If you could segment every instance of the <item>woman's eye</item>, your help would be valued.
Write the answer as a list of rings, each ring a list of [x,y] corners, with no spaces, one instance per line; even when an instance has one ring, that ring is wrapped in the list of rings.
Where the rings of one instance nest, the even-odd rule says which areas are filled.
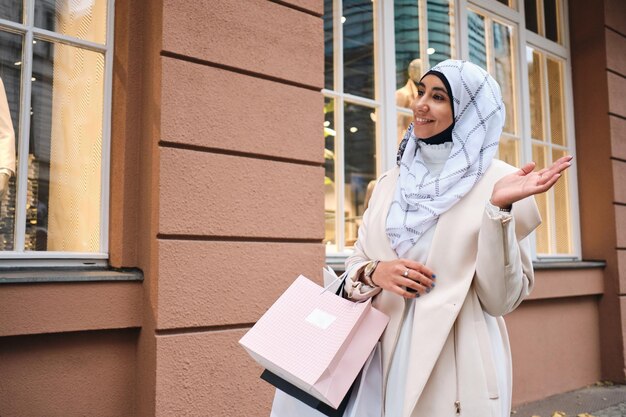
[[[417,94],[418,96],[422,96],[424,95],[424,91],[420,90],[418,90]]]
[[[445,97],[441,95],[436,94],[436,95],[433,96],[434,99],[439,101],[440,100],[445,100]]]

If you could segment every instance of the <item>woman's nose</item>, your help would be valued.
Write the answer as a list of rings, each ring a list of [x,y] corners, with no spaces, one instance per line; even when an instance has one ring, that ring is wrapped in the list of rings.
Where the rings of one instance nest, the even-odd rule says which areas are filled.
[[[427,103],[423,99],[422,97],[417,97],[414,102],[414,108],[416,112],[426,112],[428,109]]]

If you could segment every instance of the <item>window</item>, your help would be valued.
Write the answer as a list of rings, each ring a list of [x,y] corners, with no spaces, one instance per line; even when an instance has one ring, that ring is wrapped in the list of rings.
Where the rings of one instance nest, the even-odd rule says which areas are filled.
[[[377,0],[325,0],[326,72],[324,123],[326,173],[326,248],[329,263],[338,262],[350,253],[365,208],[371,180],[394,166],[397,146],[412,118],[409,107],[415,94],[415,82],[432,66],[448,58],[467,59],[488,70],[500,84],[507,111],[498,157],[515,166],[534,159],[541,168],[564,154],[574,154],[572,98],[567,43],[566,8],[562,0],[396,0],[388,2]],[[555,188],[537,199],[544,222],[533,237],[536,259],[580,258],[575,171],[569,171]]]
[[[379,110],[381,103],[377,96],[377,72],[374,67],[381,62],[376,57],[374,38],[377,34],[374,16],[376,4],[370,0],[345,0],[341,3],[325,0],[326,58],[325,120],[324,125],[326,170],[325,183],[326,196],[325,205],[326,231],[325,244],[335,252],[340,252],[354,244],[362,215],[369,183],[376,178],[378,170],[376,164]]]
[[[95,0],[77,2],[68,0],[0,0],[0,76],[5,86],[8,105],[15,133],[16,167],[0,209],[0,257],[18,259],[28,258],[105,259],[107,255],[109,126],[112,56],[113,1]]]
[[[520,166],[521,140],[516,99],[517,87],[516,60],[514,54],[514,47],[516,40],[516,32],[514,26],[503,20],[496,18],[480,9],[470,8],[467,12],[468,46],[469,61],[482,67],[492,74],[500,86],[506,109],[506,117],[499,148],[499,158],[512,165]]]

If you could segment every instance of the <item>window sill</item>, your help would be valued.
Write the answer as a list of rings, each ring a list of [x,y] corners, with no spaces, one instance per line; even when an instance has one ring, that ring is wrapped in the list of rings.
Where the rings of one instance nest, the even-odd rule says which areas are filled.
[[[47,268],[9,269],[5,268],[0,271],[0,337],[35,334],[135,328],[141,327],[143,314],[143,273],[137,270],[98,270]]]
[[[122,281],[143,281],[143,274],[140,270],[134,269],[125,269],[121,270],[111,269],[99,269],[67,268],[2,268],[0,271],[0,284],[39,283],[66,282],[99,282]]]
[[[542,260],[532,262],[534,270],[558,270],[581,269],[587,269],[606,268],[606,261],[590,261],[568,260],[566,261]],[[349,255],[331,255],[326,257],[326,265],[329,266],[338,273],[343,272],[345,261]]]
[[[576,261],[572,260],[564,261],[549,261],[544,260],[540,261],[533,261],[533,268],[536,270],[542,270],[565,269],[585,269],[606,268],[606,261]]]

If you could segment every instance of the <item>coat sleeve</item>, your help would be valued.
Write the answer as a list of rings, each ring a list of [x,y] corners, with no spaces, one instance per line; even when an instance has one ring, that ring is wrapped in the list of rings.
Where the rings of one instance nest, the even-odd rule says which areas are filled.
[[[372,260],[365,252],[363,243],[367,238],[367,231],[369,223],[371,220],[371,210],[367,209],[365,210],[358,232],[357,240],[354,247],[354,251],[346,260],[345,265],[347,276],[345,282],[344,289],[346,296],[350,299],[357,301],[361,301],[374,296],[380,292],[382,288],[376,287],[371,287],[360,280],[361,273],[365,267]],[[372,194],[369,206],[370,208],[378,197],[377,190],[378,186],[376,186]]]
[[[502,212],[487,202],[479,234],[475,281],[475,288],[484,310],[492,316],[502,316],[514,310],[530,293],[534,284],[534,275],[528,234],[524,233],[520,238],[516,233],[515,216]],[[514,204],[513,211],[517,208]]]

